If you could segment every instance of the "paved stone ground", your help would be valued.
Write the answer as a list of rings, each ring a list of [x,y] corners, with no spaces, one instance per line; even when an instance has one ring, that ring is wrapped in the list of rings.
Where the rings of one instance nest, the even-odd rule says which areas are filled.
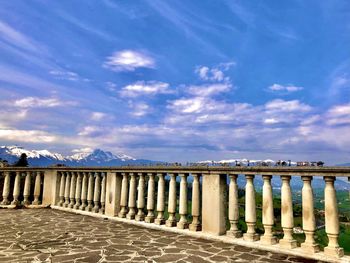
[[[51,262],[55,263],[74,262],[196,262],[290,262],[317,262],[291,256],[281,255],[240,246],[190,237],[156,230],[152,230],[113,221],[48,209],[31,209],[11,210],[1,209],[0,214],[0,262]],[[50,260],[50,247],[52,256]]]

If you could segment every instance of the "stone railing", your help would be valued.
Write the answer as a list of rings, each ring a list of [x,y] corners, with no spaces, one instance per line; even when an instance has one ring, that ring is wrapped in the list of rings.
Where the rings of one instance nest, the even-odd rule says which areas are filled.
[[[150,167],[74,168],[63,167],[57,168],[0,168],[0,185],[3,185],[1,207],[8,207],[40,205],[70,211],[98,214],[136,222],[143,221],[147,224],[164,225],[164,230],[174,228],[182,231],[199,232],[213,236],[225,235],[233,240],[242,240],[246,245],[257,243],[261,249],[275,246],[285,251],[299,250],[307,255],[322,255],[326,257],[341,258],[345,255],[338,243],[339,233],[339,221],[338,206],[334,184],[337,177],[350,177],[350,168],[340,167],[167,167]],[[314,196],[311,183],[314,176],[322,176],[325,182],[324,196],[325,229],[329,242],[322,253],[315,239],[316,225],[314,205]],[[306,239],[299,247],[292,234],[294,225],[292,194],[290,183],[292,177],[296,177],[303,182],[302,195],[302,224]],[[274,236],[273,229],[275,222],[273,199],[273,188],[271,182],[272,176],[278,176],[282,179],[281,192],[281,226],[283,230],[283,238],[279,240]],[[256,175],[261,175],[263,179],[262,199],[262,223],[265,233],[261,236],[256,232],[257,218],[256,194],[254,180]],[[248,229],[245,233],[237,226],[240,218],[237,177],[244,176],[246,180],[245,193],[244,220]],[[230,224],[227,230],[227,219]]]

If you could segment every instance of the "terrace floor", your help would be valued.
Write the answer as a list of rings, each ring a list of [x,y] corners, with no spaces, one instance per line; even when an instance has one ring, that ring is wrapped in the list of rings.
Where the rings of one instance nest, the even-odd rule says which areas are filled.
[[[128,224],[50,209],[22,209],[18,210],[0,209],[0,262],[51,262],[55,263],[74,262],[197,262],[316,262],[312,260],[268,252],[241,246],[191,237],[184,235],[143,228]]]

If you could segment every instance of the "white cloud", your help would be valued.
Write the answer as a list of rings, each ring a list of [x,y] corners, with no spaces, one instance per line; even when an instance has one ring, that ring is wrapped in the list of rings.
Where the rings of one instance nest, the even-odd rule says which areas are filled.
[[[346,115],[350,116],[350,104],[346,104],[344,105],[338,105],[331,108],[328,112],[328,114],[334,117],[337,116],[342,116]]]
[[[277,100],[273,100],[265,104],[265,108],[269,111],[288,112],[306,112],[311,110],[312,109],[309,105],[301,103],[299,100],[295,100],[287,101],[280,99],[275,99]]]
[[[120,94],[123,97],[136,97],[144,95],[145,95],[167,94],[172,92],[173,91],[169,90],[169,85],[168,83],[153,81],[149,81],[147,82],[143,81],[139,81],[132,84],[126,86],[121,89]]]
[[[115,71],[133,71],[138,68],[155,68],[155,61],[153,58],[146,54],[138,51],[130,50],[123,50],[113,53],[111,56],[107,57],[107,59],[103,65],[105,67]]]
[[[74,149],[73,148],[72,153],[92,153],[93,151],[93,149],[89,147],[83,147],[85,148]]]
[[[225,76],[224,72],[228,70],[234,65],[235,65],[235,62],[229,62],[227,63],[222,63],[218,65],[211,68],[210,68],[206,66],[198,66],[195,70],[195,72],[201,80],[208,81],[220,82],[225,81],[229,81],[230,79],[229,77],[225,77]]]
[[[148,104],[144,103],[138,103],[136,104],[131,104],[131,106],[133,109],[132,115],[137,117],[141,117],[145,115],[150,113],[151,112],[151,108]]]
[[[63,102],[56,98],[46,98],[30,97],[26,97],[26,98],[15,100],[13,104],[15,107],[26,108],[37,108],[41,107],[44,108],[51,107],[55,107],[60,106],[64,104]]]
[[[101,127],[95,126],[87,126],[83,127],[81,131],[77,134],[80,136],[98,136],[102,134],[103,130]]]
[[[202,111],[209,105],[208,102],[210,101],[205,98],[201,97],[196,97],[192,98],[184,98],[175,100],[170,102],[168,106],[169,109],[172,109],[177,112],[186,113],[197,113]]]
[[[197,96],[201,96],[205,97],[213,95],[220,93],[227,92],[231,90],[231,84],[227,83],[217,83],[215,84],[204,85],[198,86],[190,86],[188,92],[193,95]]]
[[[303,87],[296,86],[292,85],[284,85],[278,84],[274,84],[267,88],[271,91],[278,92],[278,91],[287,92],[294,92],[298,91],[303,90]]]
[[[90,117],[91,119],[91,120],[95,121],[99,121],[105,118],[107,115],[106,113],[98,112],[92,112]]]
[[[350,124],[350,104],[345,104],[343,105],[337,105],[330,108],[326,114],[326,119],[327,117],[326,123],[329,125],[339,125]]]
[[[268,118],[264,120],[264,124],[275,124],[279,123],[279,120],[278,120],[274,118]]]
[[[49,143],[56,142],[57,140],[57,136],[55,136],[49,133],[43,131],[35,130],[30,130],[10,129],[0,129],[0,140],[9,141],[19,142],[36,143]]]

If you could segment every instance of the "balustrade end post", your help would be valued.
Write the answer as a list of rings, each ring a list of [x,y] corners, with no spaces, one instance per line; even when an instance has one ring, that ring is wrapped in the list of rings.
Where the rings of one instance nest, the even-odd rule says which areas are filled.
[[[59,201],[59,191],[60,185],[59,178],[57,170],[46,170],[44,171],[43,182],[43,188],[42,205],[46,206],[47,205],[54,205],[58,203]]]

